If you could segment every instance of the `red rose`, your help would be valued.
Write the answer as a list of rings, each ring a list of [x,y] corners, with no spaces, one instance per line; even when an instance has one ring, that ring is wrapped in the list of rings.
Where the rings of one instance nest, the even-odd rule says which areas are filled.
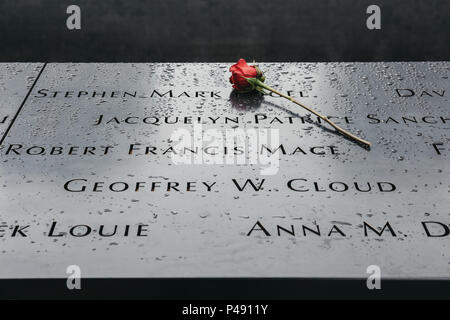
[[[235,90],[241,92],[249,92],[256,90],[263,93],[267,90],[280,96],[298,105],[311,113],[312,113],[331,125],[335,129],[343,135],[355,140],[370,149],[371,143],[360,138],[341,128],[329,119],[314,110],[299,102],[292,97],[284,94],[276,90],[264,83],[265,77],[261,71],[257,66],[249,66],[244,59],[240,59],[237,63],[231,66],[229,70],[232,74],[229,80]]]
[[[246,78],[259,78],[262,76],[262,72],[258,68],[254,66],[249,66],[245,60],[246,59],[240,59],[237,63],[231,66],[229,70],[232,74],[229,79],[231,84],[233,84],[233,88],[238,91],[245,92],[251,91],[255,89],[253,85],[248,82]]]

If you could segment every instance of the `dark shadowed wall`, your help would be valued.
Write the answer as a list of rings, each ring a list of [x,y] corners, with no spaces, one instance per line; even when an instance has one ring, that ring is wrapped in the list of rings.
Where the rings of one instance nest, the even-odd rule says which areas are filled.
[[[450,1],[444,0],[228,0],[25,0],[0,0],[0,61],[156,61],[232,61],[241,56],[259,61],[394,61],[417,60],[450,60]],[[81,6],[82,30],[70,32],[66,27],[66,9],[71,3]],[[366,7],[372,3],[381,6],[382,30],[369,31],[366,27]]]

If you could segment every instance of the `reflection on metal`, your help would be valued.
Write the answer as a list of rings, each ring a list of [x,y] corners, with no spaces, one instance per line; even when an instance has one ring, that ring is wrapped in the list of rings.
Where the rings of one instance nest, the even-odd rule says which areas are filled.
[[[330,118],[344,128],[372,142],[371,152],[336,134],[328,125],[289,102],[275,96],[235,95],[228,84],[228,64],[48,64],[7,136],[1,149],[0,184],[1,237],[0,278],[64,277],[68,265],[80,266],[83,277],[247,277],[366,277],[367,266],[379,265],[383,277],[446,277],[449,273],[449,190],[450,120],[448,90],[449,63],[260,63],[271,85]],[[0,88],[3,114],[14,114],[27,91],[23,78],[4,77],[11,68],[22,68],[24,76],[36,76],[40,64],[3,64]],[[279,142],[248,145],[247,135],[265,133],[265,138],[277,135]],[[225,134],[239,131],[247,138],[228,146]],[[230,154],[243,155],[244,162],[209,161],[212,154],[223,160]],[[273,172],[262,174],[267,158],[276,153]],[[193,148],[184,148],[179,139],[186,138],[186,132]],[[255,162],[246,151],[257,149]],[[177,162],[183,152],[190,155]]]

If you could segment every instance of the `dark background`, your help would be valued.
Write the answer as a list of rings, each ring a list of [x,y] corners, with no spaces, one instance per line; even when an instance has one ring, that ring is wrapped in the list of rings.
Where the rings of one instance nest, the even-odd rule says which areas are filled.
[[[61,62],[65,61],[150,62],[234,61],[240,57],[260,61],[399,61],[450,60],[450,1],[446,0],[238,0],[28,0],[0,0],[0,61],[36,61]],[[81,30],[70,31],[66,27],[66,7],[74,3],[81,7]],[[371,3],[381,6],[381,30],[367,30],[366,25],[366,9]]]

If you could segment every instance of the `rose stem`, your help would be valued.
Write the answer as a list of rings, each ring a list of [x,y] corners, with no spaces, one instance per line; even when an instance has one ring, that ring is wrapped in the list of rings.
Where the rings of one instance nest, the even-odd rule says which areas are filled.
[[[344,135],[359,142],[360,143],[367,146],[369,148],[371,147],[371,143],[354,135],[340,127],[326,117],[322,115],[314,110],[304,105],[293,98],[282,93],[276,90],[265,84],[261,81],[259,79],[255,79],[254,83],[253,84],[257,86],[259,86],[272,92],[282,97],[287,99],[319,117],[323,120],[327,122],[329,124],[339,132]]]

